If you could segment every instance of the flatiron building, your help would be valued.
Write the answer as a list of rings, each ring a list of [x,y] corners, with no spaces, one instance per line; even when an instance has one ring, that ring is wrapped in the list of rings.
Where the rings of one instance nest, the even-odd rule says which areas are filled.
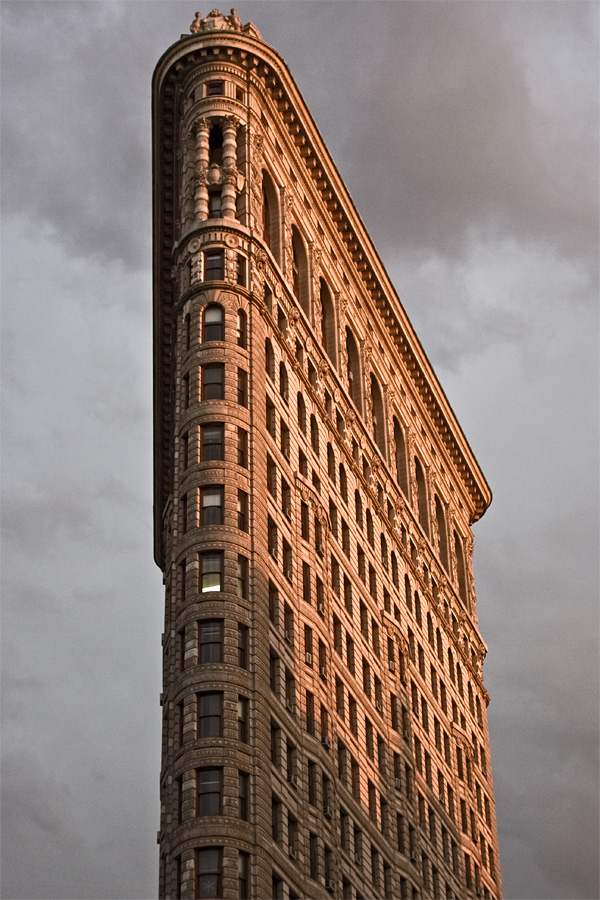
[[[500,898],[501,891],[482,661],[487,650],[478,630],[472,572],[472,526],[492,501],[488,485],[285,63],[252,24],[214,10],[168,49],[158,63],[153,78],[155,558],[163,573],[166,599],[163,643],[160,898],[324,898]]]

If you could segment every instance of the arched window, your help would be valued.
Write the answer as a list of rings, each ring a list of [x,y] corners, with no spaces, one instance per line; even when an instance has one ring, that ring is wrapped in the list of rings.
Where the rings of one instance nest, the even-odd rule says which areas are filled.
[[[427,624],[428,640],[431,646],[434,647],[434,634],[433,623],[432,618],[430,613],[428,611],[427,616]]]
[[[298,426],[304,435],[306,435],[307,427],[306,408],[304,400],[302,394],[298,391],[297,400]]]
[[[218,304],[210,304],[205,308],[203,320],[203,342],[212,341],[220,341],[224,340],[224,312],[223,307]]]
[[[318,457],[319,451],[319,435],[317,423],[315,415],[311,415],[310,422],[310,427],[311,445],[314,452]]]
[[[322,345],[327,354],[335,365],[336,361],[336,336],[335,313],[331,294],[327,285],[322,277],[320,283],[321,328]]]
[[[247,349],[247,315],[244,309],[238,309],[237,318],[237,345],[243,349]]]
[[[306,250],[305,246],[296,226],[292,226],[292,239],[293,291],[307,317],[310,317],[308,290],[309,289],[308,278],[308,266]]]
[[[381,557],[383,567],[387,571],[389,566],[388,559],[388,551],[387,542],[383,532],[380,537]]]
[[[410,499],[409,494],[409,486],[407,471],[407,459],[405,439],[403,430],[397,418],[394,416],[394,434],[396,474],[399,487],[407,499]]]
[[[456,560],[456,574],[458,583],[459,595],[465,606],[467,605],[467,598],[466,577],[464,557],[463,546],[462,542],[455,530],[454,535],[454,545]]]
[[[327,460],[328,476],[334,485],[336,482],[336,470],[335,457],[333,449],[331,443],[328,442],[327,447]]]
[[[410,582],[408,574],[405,574],[404,584],[405,588],[405,600],[407,608],[412,612],[412,591]]]
[[[275,358],[272,344],[269,338],[266,338],[265,343],[265,363],[266,373],[273,382],[275,379]]]
[[[372,548],[374,546],[374,531],[372,515],[370,509],[367,508],[366,515],[367,539]]]
[[[220,166],[222,163],[222,154],[223,142],[222,129],[218,124],[214,124],[210,129],[209,140],[209,165],[215,164]]]
[[[375,442],[385,456],[385,423],[383,399],[380,387],[375,376],[371,372],[370,385],[372,408],[372,435]]]
[[[340,493],[344,502],[347,503],[348,501],[347,484],[347,478],[344,465],[341,462],[339,465],[339,481]]]
[[[399,586],[399,576],[397,560],[395,552],[392,549],[391,554],[391,560],[392,580],[394,585],[398,590]]]
[[[417,489],[418,514],[420,523],[427,535],[429,535],[428,509],[426,483],[423,469],[419,460],[415,456],[415,466]]]
[[[262,176],[262,190],[263,204],[262,219],[263,241],[271,251],[278,263],[280,262],[279,247],[279,213],[278,192],[268,172],[263,169]]]
[[[349,328],[346,328],[347,373],[350,395],[352,400],[359,412],[362,412],[362,408],[360,372],[360,366],[358,348],[354,336]]]
[[[355,491],[355,519],[357,523],[362,530],[363,527],[363,506],[361,497],[360,493],[357,488]]]
[[[288,381],[288,377],[286,368],[284,363],[281,361],[279,368],[279,391],[281,396],[287,404],[289,396]]]
[[[439,497],[435,494],[435,509],[438,537],[438,550],[440,559],[447,572],[449,568],[448,549],[445,514]]]

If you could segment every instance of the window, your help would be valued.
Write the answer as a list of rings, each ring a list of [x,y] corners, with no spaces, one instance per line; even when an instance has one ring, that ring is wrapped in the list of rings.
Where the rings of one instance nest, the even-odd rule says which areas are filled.
[[[360,389],[360,368],[358,348],[354,336],[349,328],[346,328],[346,336],[347,368],[346,372],[348,383],[350,396],[359,411],[362,412],[361,396]]]
[[[426,534],[429,535],[429,527],[428,506],[427,491],[425,477],[422,466],[418,458],[414,456],[414,460],[417,490],[417,503],[419,520],[422,527]]]
[[[222,735],[222,709],[223,695],[220,693],[206,693],[198,695],[198,738],[217,737]]]
[[[200,554],[200,593],[222,591],[223,571],[223,551],[209,551],[204,553]]]
[[[280,448],[283,456],[289,461],[290,455],[290,434],[289,429],[283,420],[284,419],[280,419]]]
[[[284,363],[281,361],[279,368],[279,389],[280,395],[286,404],[288,401],[289,395],[289,391],[287,371]]]
[[[217,280],[222,281],[224,278],[224,255],[223,250],[212,250],[204,252],[204,269],[205,281],[212,281]]]
[[[237,372],[237,403],[244,407],[248,407],[248,373],[243,369],[238,367]]]
[[[248,531],[248,494],[242,490],[238,490],[237,505],[237,528],[246,532]]]
[[[384,413],[383,399],[380,387],[375,377],[371,372],[371,379],[372,421],[372,435],[375,442],[379,447],[381,451],[385,454],[385,439],[386,425]]]
[[[238,773],[238,817],[244,821],[249,821],[249,789],[250,777],[248,773],[240,770]]]
[[[224,427],[223,423],[211,423],[201,426],[201,447],[202,461],[221,460],[224,458],[223,452],[224,450]]]
[[[236,330],[237,340],[237,345],[243,349],[247,349],[247,313],[242,309],[238,309],[237,316],[237,326]]]
[[[249,878],[250,854],[243,851],[238,851],[238,894],[239,900],[246,900],[250,897]]]
[[[339,477],[340,493],[344,502],[347,504],[348,502],[347,478],[344,465],[340,462],[338,471],[339,473]]]
[[[202,526],[223,524],[223,495],[224,489],[223,485],[211,485],[201,488],[201,524]]]
[[[224,95],[224,89],[224,81],[210,81],[206,83],[206,96]]]
[[[306,408],[302,394],[299,392],[297,396],[297,406],[298,424],[300,429],[302,433],[306,435],[306,430],[307,426],[306,419]]]
[[[236,256],[236,283],[241,286],[246,287],[246,275],[247,263],[246,259],[243,255],[238,253]]]
[[[238,667],[244,669],[248,669],[249,657],[248,659],[249,647],[249,627],[238,622]]]
[[[195,895],[199,898],[218,898],[222,896],[222,847],[216,848],[204,848],[196,851],[197,890]]]
[[[317,422],[315,416],[311,414],[310,423],[310,429],[311,445],[314,452],[317,456],[319,453],[319,436]]]
[[[224,395],[224,364],[209,364],[202,366],[202,400],[223,399]]]
[[[248,699],[240,695],[238,698],[237,716],[238,730],[238,740],[247,744],[249,740],[249,703]]]
[[[222,192],[221,188],[210,189],[208,196],[208,202],[209,218],[220,218],[222,214]],[[205,280],[209,280],[207,277]]]
[[[198,624],[199,658],[199,663],[222,662],[223,625],[222,620],[200,620]]]
[[[238,598],[246,600],[248,599],[248,559],[242,555],[238,555],[237,560],[237,587],[236,591]]]
[[[244,429],[238,426],[237,437],[237,464],[242,467],[248,468],[248,432]]]
[[[197,801],[196,812],[197,816],[220,815],[222,811],[221,805],[222,795],[222,778],[223,772],[221,768],[215,769],[199,769],[196,771]]]

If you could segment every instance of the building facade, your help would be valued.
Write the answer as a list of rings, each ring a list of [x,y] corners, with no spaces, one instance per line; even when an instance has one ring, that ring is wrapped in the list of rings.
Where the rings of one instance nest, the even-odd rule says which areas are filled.
[[[159,888],[161,898],[457,898],[501,896],[482,661],[487,651],[478,631],[473,584],[471,527],[492,501],[489,488],[286,65],[252,25],[214,10],[164,53],[153,79],[154,168],[155,559],[165,575],[165,620]]]

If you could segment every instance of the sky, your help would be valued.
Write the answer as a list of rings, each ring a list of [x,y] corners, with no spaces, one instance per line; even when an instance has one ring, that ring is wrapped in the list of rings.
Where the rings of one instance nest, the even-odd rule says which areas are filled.
[[[503,883],[506,900],[598,899],[598,207],[598,4],[583,2],[346,2],[238,1],[237,9],[286,60],[494,492],[493,504],[474,529],[479,625],[489,649],[483,672],[487,689]],[[140,900],[156,896],[163,584],[152,555],[151,154],[150,82],[157,58],[210,6],[160,1],[4,2],[2,17],[2,583],[2,897]]]

